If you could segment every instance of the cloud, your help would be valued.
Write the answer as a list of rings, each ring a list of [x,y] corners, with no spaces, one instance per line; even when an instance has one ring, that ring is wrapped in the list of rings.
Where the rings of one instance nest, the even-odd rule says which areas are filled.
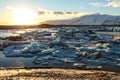
[[[67,14],[72,14],[72,12],[64,12]]]
[[[79,12],[75,11],[71,12],[57,11],[50,10],[41,8],[39,8],[37,9],[31,10],[37,14],[35,18],[35,21],[38,25],[41,21],[42,22],[49,20],[62,20],[63,18],[63,20],[67,19],[76,18],[81,16],[91,14],[87,12]],[[14,14],[14,11],[19,10],[19,8],[10,6],[7,6],[6,9],[11,10],[12,14]],[[29,8],[28,9],[29,11]],[[26,9],[25,8],[25,10],[26,10]]]
[[[100,3],[94,2],[96,3],[89,3],[92,5],[98,7],[102,6],[105,7],[116,7],[114,8],[120,7],[120,0],[106,0],[109,2],[105,3],[102,3],[98,2]]]
[[[11,10],[15,10],[15,8],[11,6],[6,6],[6,9]]]
[[[54,11],[42,8],[38,8],[39,13],[40,12],[44,12],[46,14],[53,13]]]
[[[103,6],[107,6],[103,3],[99,3],[95,2],[96,3],[89,3],[92,5],[98,7]]]
[[[75,12],[77,11],[71,12],[66,12],[62,11],[64,12],[60,11],[55,11],[39,8],[41,9],[38,9],[37,13],[38,11],[38,16],[36,21],[38,21],[38,23],[41,23],[48,20],[63,20],[75,18],[86,15],[90,14],[92,13],[86,12]]]
[[[60,16],[76,16],[74,15],[80,16],[85,14],[89,14],[86,12],[75,12],[77,11],[72,12],[68,12],[56,11],[46,9],[40,8],[38,8],[38,13],[39,17],[41,15],[47,15],[50,16],[50,15],[54,16],[52,15],[57,16],[55,15]]]
[[[45,14],[45,12],[43,11],[38,11],[38,14],[41,15]]]
[[[110,2],[106,5],[113,7],[120,7],[120,0],[116,0],[114,1]]]
[[[67,14],[79,14],[81,12],[64,12]]]
[[[62,12],[53,12],[53,14],[58,15],[62,15],[66,13]]]

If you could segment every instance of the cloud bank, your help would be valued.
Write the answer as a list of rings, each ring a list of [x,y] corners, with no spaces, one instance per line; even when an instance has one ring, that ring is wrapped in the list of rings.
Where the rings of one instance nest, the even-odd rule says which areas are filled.
[[[92,11],[91,13],[87,12],[76,12],[78,11],[68,12],[56,11],[44,9],[42,8],[37,8],[39,9],[29,10],[37,14],[35,18],[36,25],[37,24],[38,24],[48,20],[61,20],[65,19],[63,20],[70,19],[82,16],[90,14],[92,14]],[[16,10],[18,11],[21,9],[12,6],[7,6],[6,9],[10,10],[13,15]]]
[[[102,3],[98,2],[100,3],[96,2],[90,3],[92,5],[98,7],[102,6],[105,7],[116,7],[114,8],[120,7],[120,0],[108,0],[108,2],[106,3]]]
[[[75,11],[73,12],[69,12],[55,11],[49,10],[40,8],[38,10],[38,17],[37,15],[38,19],[37,17],[38,20],[36,20],[41,22],[41,23],[48,20],[63,20],[70,19],[82,16],[90,14],[91,14],[93,13],[85,12],[79,12]]]

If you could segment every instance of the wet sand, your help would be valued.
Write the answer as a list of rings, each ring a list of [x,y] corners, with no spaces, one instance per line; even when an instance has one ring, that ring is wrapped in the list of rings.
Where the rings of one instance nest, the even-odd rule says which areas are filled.
[[[114,72],[103,71],[93,70],[83,70],[67,69],[56,69],[52,68],[54,69],[26,69],[28,70],[24,69],[18,69],[4,70],[0,70],[0,80],[2,79],[3,80],[120,80],[120,73]]]

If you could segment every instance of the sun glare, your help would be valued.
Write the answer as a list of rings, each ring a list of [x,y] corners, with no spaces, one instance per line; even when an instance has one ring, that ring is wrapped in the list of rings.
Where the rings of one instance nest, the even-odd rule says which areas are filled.
[[[34,20],[36,15],[35,12],[32,11],[27,9],[15,9],[13,15],[13,23],[16,25],[29,25],[34,24],[35,20]]]

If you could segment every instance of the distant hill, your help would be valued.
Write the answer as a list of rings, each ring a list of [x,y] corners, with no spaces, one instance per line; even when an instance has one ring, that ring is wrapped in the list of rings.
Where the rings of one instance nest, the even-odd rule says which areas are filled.
[[[120,25],[120,16],[115,16],[107,15],[103,14],[105,15],[97,14],[90,14],[92,15],[87,15],[77,18],[66,20],[50,20],[43,23],[43,24],[56,25]]]

